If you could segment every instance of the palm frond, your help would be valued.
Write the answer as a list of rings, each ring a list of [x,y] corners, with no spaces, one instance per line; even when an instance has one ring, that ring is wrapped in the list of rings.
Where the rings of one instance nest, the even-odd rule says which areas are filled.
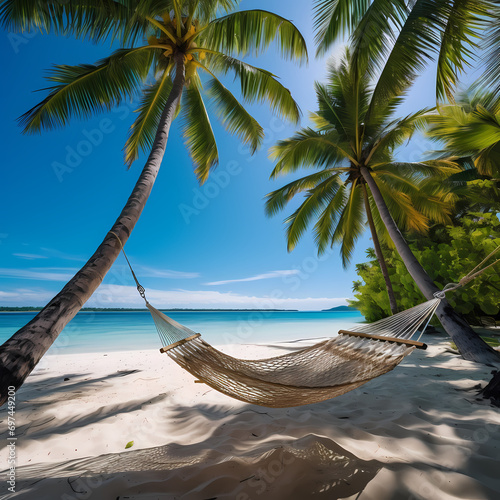
[[[335,177],[339,183],[340,182],[338,173],[331,169],[326,169],[295,180],[284,186],[266,195],[265,212],[267,216],[272,216],[283,210],[288,203],[298,194],[302,192],[311,190],[328,178]]]
[[[339,186],[338,178],[335,176],[328,178],[307,192],[305,200],[294,213],[285,219],[286,226],[287,244],[288,251],[292,251],[295,247],[307,229],[312,219],[317,218],[324,209],[334,193],[338,190]]]
[[[220,12],[229,12],[237,8],[240,4],[240,0],[189,0],[185,2],[191,12],[192,9],[194,13],[193,17],[201,21],[212,19]]]
[[[370,101],[371,94],[370,89],[371,85],[366,72],[359,71],[357,67],[352,64],[351,51],[347,47],[339,63],[331,60],[327,65],[327,87],[328,93],[326,97],[323,93],[318,95],[318,102],[320,109],[320,113],[327,110],[327,105],[322,101],[325,97],[330,99],[330,107],[334,110],[341,120],[346,134],[346,141],[348,136],[358,154],[358,149],[361,132],[362,124],[366,122],[366,114]]]
[[[451,224],[452,219],[451,218],[453,207],[452,199],[447,197],[448,192],[442,185],[440,190],[433,193],[426,192],[424,185],[423,188],[415,191],[412,196],[412,203],[416,210],[434,223],[445,225]]]
[[[440,160],[430,160],[419,162],[405,162],[393,161],[389,163],[373,166],[373,170],[376,175],[392,174],[407,179],[411,184],[430,177],[437,179],[445,179],[452,175],[462,171],[462,167],[456,162],[451,160],[444,159]]]
[[[361,72],[367,71],[373,79],[377,71],[381,69],[383,63],[390,52],[396,38],[395,34],[400,31],[408,16],[409,8],[405,0],[373,0],[357,24],[351,31],[352,63]]]
[[[181,112],[183,117],[182,126],[184,137],[193,162],[195,166],[195,172],[201,184],[205,182],[210,172],[218,163],[218,151],[214,135],[208,114],[200,92],[201,83],[198,77],[194,77],[190,85],[185,90],[183,97]]]
[[[294,123],[298,123],[300,116],[300,110],[297,104],[291,95],[290,91],[282,85],[272,73],[239,60],[225,55],[219,52],[207,51],[206,62],[205,64],[211,72],[215,74],[220,73],[224,75],[232,71],[240,83],[242,96],[248,103],[267,101],[274,113]]]
[[[347,201],[348,191],[345,184],[338,181],[339,186],[336,192],[332,191],[328,194],[328,203],[320,215],[314,227],[315,242],[318,248],[318,254],[320,255],[324,253],[328,247],[332,246],[333,236],[337,226],[338,220]]]
[[[151,86],[144,89],[141,99],[140,105],[137,111],[138,115],[131,127],[129,135],[125,145],[125,162],[129,168],[138,157],[139,149],[145,152],[150,149],[154,141],[161,116],[166,104],[172,88],[172,82],[169,70],[165,71],[163,75]]]
[[[248,10],[235,12],[211,21],[196,39],[202,45],[216,51],[221,51],[231,55],[245,55],[252,54],[256,55],[268,48],[271,43],[275,41],[279,44],[279,49],[282,57],[303,62],[307,61],[307,50],[305,40],[293,23],[280,16],[264,10]]]
[[[352,185],[346,202],[344,206],[336,227],[332,236],[332,245],[336,243],[340,243],[340,252],[343,268],[347,267],[352,257],[355,245],[365,228],[364,223],[364,204],[363,195],[356,180]]]
[[[485,49],[485,53],[483,60],[486,66],[485,70],[479,81],[483,86],[491,88],[493,94],[497,102],[500,101],[500,66],[498,63],[498,56],[500,49],[500,24],[497,19],[500,19],[500,4],[494,1],[490,6],[490,14],[484,40],[483,46]]]
[[[443,14],[446,19],[446,25],[443,32],[437,64],[436,97],[441,100],[448,98],[453,102],[453,94],[459,75],[470,65],[470,61],[474,58],[474,53],[479,47],[478,42],[480,29],[484,28],[488,14],[488,5],[482,0],[456,0],[452,2],[444,2]]]
[[[330,133],[322,134],[310,128],[303,128],[289,139],[280,141],[270,149],[270,158],[276,161],[276,166],[271,174],[271,178],[275,178],[279,175],[293,172],[301,168],[306,167],[322,168],[331,167],[344,160],[349,158],[348,154],[341,146],[349,147],[346,145],[339,144],[338,139],[335,133]]]
[[[410,140],[417,131],[425,131],[428,125],[432,110],[431,108],[424,108],[408,115],[402,118],[395,119],[384,124],[379,118],[380,112],[376,109],[375,116],[372,114],[367,124],[367,130],[369,134],[374,140],[374,146],[377,149],[393,151],[405,142]],[[376,119],[376,123],[372,122]]]
[[[346,100],[343,94],[343,88],[336,96],[332,91],[331,78],[328,86],[315,81],[315,88],[318,106],[317,116],[324,120],[324,123],[320,130],[335,130],[342,139],[346,142],[352,141],[355,135],[353,128],[355,125],[355,120],[352,120],[346,111]]]
[[[433,139],[438,140],[445,144],[447,154],[459,158],[465,158],[469,157],[473,159],[478,170],[484,175],[493,176],[497,175],[500,170],[500,110],[497,102],[492,98],[490,93],[479,93],[472,96],[468,95],[460,96],[456,105],[441,106],[438,114],[432,115],[429,120],[430,125],[428,133]]]
[[[374,90],[368,114],[395,96],[400,96],[407,90],[416,77],[440,46],[442,34],[445,28],[446,16],[446,3],[439,0],[416,0],[393,45],[385,64],[380,62],[383,67]]]
[[[134,94],[146,78],[153,59],[153,50],[148,47],[132,49],[121,49],[94,65],[79,65],[73,66],[63,65],[55,66],[47,79],[57,84],[47,89],[49,93],[46,98],[20,117],[19,121],[24,128],[24,132],[39,132],[42,128],[51,129],[66,124],[71,117],[85,118],[96,112],[107,110],[119,103],[126,97]]]
[[[389,176],[383,178],[376,176],[377,185],[391,214],[397,225],[401,230],[424,233],[428,230],[429,224],[428,218],[417,210],[413,204],[410,194],[414,193],[414,188],[405,182],[404,186],[395,176],[390,180],[393,182],[388,182]]]
[[[230,133],[238,135],[242,141],[250,146],[252,155],[262,143],[264,136],[264,130],[259,124],[246,110],[234,96],[218,79],[214,77],[208,83],[206,88],[207,92],[215,106],[217,114],[222,123]]]
[[[182,17],[187,18],[189,15],[193,19],[202,24],[210,21],[221,12],[228,12],[238,7],[239,0],[184,0],[180,1],[176,0],[134,0],[134,12],[138,17],[143,18],[150,17],[156,19],[160,19],[167,13],[171,19],[175,16],[175,12],[180,12]]]
[[[315,0],[313,5],[314,15],[315,42],[317,46],[317,56],[324,54],[333,44],[341,38],[351,33],[358,24],[368,8],[370,4],[370,0]]]
[[[66,35],[70,34],[80,38],[88,38],[96,42],[106,39],[112,41],[117,39],[124,43],[133,43],[138,36],[143,36],[146,25],[144,21],[132,21],[135,5],[139,1],[93,0],[70,1],[52,0],[5,0],[0,7],[0,23],[7,29],[24,32],[34,30],[40,30],[50,33]]]

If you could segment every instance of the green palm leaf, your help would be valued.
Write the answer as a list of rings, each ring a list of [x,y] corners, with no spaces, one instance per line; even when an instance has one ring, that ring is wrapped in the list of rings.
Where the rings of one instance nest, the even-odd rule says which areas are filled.
[[[298,193],[311,190],[328,178],[335,177],[338,182],[339,177],[333,169],[325,169],[293,181],[279,189],[272,192],[266,195],[265,211],[268,216],[274,215],[285,207],[293,198]]]
[[[242,96],[246,102],[267,101],[272,109],[277,115],[289,120],[293,123],[298,123],[300,116],[300,110],[297,104],[292,97],[290,91],[281,84],[271,72],[253,66],[231,57],[225,55],[219,52],[207,51],[207,60],[206,65],[209,70],[215,74],[220,73],[224,75],[232,71],[240,82]]]
[[[452,2],[445,2],[445,9],[443,14],[446,20],[446,25],[443,32],[438,58],[436,91],[438,100],[447,97],[453,102],[452,92],[456,85],[458,77],[470,63],[474,56],[474,50],[480,48],[476,42],[479,37],[478,31],[484,27],[488,12],[487,4],[482,0],[456,0]]]
[[[426,233],[430,219],[418,211],[413,204],[411,196],[413,189],[407,182],[397,182],[397,176],[376,176],[377,185],[394,220],[401,230],[410,231],[420,233]]]
[[[240,55],[257,54],[268,48],[271,43],[278,39],[280,53],[282,57],[302,62],[307,61],[307,50],[305,41],[300,33],[292,23],[282,17],[270,12],[262,10],[251,10],[234,12],[211,22],[195,39],[212,50],[224,52],[228,54]]]
[[[338,176],[333,176],[318,184],[308,192],[305,200],[294,213],[285,219],[287,239],[287,245],[288,251],[292,251],[308,227],[312,219],[318,217],[324,209],[331,198],[332,194],[339,190]]]
[[[347,267],[352,256],[356,242],[364,231],[364,203],[362,191],[357,185],[357,181],[354,181],[349,192],[348,198],[344,206],[336,227],[332,236],[332,243],[340,243],[340,253],[342,260],[343,267]]]
[[[375,72],[381,69],[383,63],[390,52],[395,40],[395,35],[401,28],[408,15],[408,8],[404,0],[373,0],[359,21],[350,31],[352,33],[351,40],[353,65],[361,72],[368,70],[371,77],[375,77]]]
[[[205,182],[210,172],[218,163],[218,153],[217,146],[208,114],[200,92],[201,83],[198,77],[192,79],[191,83],[184,92],[182,106],[182,114],[183,120],[182,127],[187,146],[195,167],[195,172],[201,183]]]
[[[172,82],[169,71],[165,71],[161,78],[150,87],[144,90],[139,107],[137,111],[138,115],[131,127],[129,135],[125,145],[125,163],[130,167],[134,161],[138,158],[139,148],[145,152],[150,150],[156,135],[161,115],[166,104],[172,87]]]
[[[44,128],[50,129],[65,125],[72,116],[86,118],[99,111],[108,110],[122,101],[125,97],[130,96],[139,90],[149,71],[153,58],[153,50],[146,48],[146,50],[136,49],[121,49],[94,65],[83,65],[71,66],[63,65],[55,66],[47,80],[58,84],[48,88],[50,94],[42,101],[19,118],[25,132],[37,132]]]
[[[499,101],[494,99],[493,94],[489,92],[479,92],[475,94],[465,94],[458,96],[457,105],[441,106],[438,113],[430,116],[429,120],[430,124],[429,133],[431,137],[444,143],[446,147],[445,156],[452,156],[460,158],[472,158],[479,173],[488,176],[497,176],[500,171],[500,106]]]
[[[321,55],[325,53],[337,39],[345,36],[353,31],[370,5],[370,0],[314,0],[314,17],[315,39],[317,47],[317,56]]]
[[[373,139],[374,144],[370,154],[376,162],[376,156],[373,156],[376,150],[382,151],[387,150],[392,151],[406,141],[409,141],[417,131],[424,131],[429,122],[432,109],[428,108],[424,108],[405,117],[390,121],[386,123],[379,119],[380,111],[375,109],[368,121],[367,126],[367,130],[369,134]]]
[[[323,168],[330,167],[343,160],[349,158],[348,153],[343,149],[349,146],[338,142],[338,137],[335,132],[327,133],[320,133],[310,128],[303,128],[289,139],[280,141],[270,149],[270,157],[276,161],[276,166],[271,174],[271,178],[275,178],[281,174],[294,172],[301,168],[306,167]]]
[[[486,65],[485,71],[480,80],[483,85],[490,88],[497,101],[500,97],[500,66],[498,63],[498,56],[500,44],[500,24],[498,21],[500,18],[500,5],[497,1],[490,5],[490,16],[484,39],[483,47],[486,53],[483,59]]]
[[[245,109],[228,89],[216,78],[212,78],[206,86],[207,92],[215,106],[217,114],[222,123],[231,134],[237,134],[245,144],[250,144],[252,155],[262,143],[264,136],[264,130],[259,124]]]
[[[131,21],[135,6],[140,1],[88,0],[75,1],[49,0],[5,0],[0,7],[0,21],[4,27],[17,31],[24,31],[39,30],[51,33],[66,35],[71,34],[79,38],[89,38],[97,42],[108,38],[111,40],[118,39],[123,43],[128,42],[132,43],[137,37],[143,34],[146,26],[145,21],[132,23]]]
[[[456,162],[450,160],[444,159],[442,160],[430,160],[419,162],[405,162],[395,161],[385,164],[372,167],[376,175],[392,174],[402,178],[408,179],[409,183],[414,186],[416,181],[431,177],[438,179],[444,179],[458,172],[462,169]]]
[[[405,92],[414,80],[419,71],[423,69],[431,54],[439,46],[440,40],[445,24],[445,16],[444,7],[446,3],[439,0],[416,0],[394,44],[375,86],[368,115],[379,106],[383,106],[388,100]]]
[[[339,180],[337,181],[338,185],[338,189],[334,190],[332,189],[328,196],[329,201],[323,211],[319,216],[314,228],[315,242],[318,248],[318,254],[321,255],[329,246],[333,246],[334,242],[333,237],[339,218],[346,203],[347,197],[346,191],[347,193],[346,185]]]

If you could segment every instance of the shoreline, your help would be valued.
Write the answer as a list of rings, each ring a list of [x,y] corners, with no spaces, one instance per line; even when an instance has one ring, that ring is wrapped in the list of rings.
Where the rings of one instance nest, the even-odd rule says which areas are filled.
[[[71,486],[88,493],[87,499],[119,498],[123,499],[178,498],[196,500],[208,498],[249,500],[256,498],[285,500],[311,497],[369,500],[409,498],[494,500],[500,490],[497,468],[500,445],[498,410],[484,401],[477,401],[474,387],[491,379],[491,368],[465,361],[447,351],[447,341],[440,336],[426,334],[427,351],[415,351],[394,370],[336,399],[297,408],[269,409],[233,400],[195,381],[166,355],[151,350],[85,354],[65,354],[44,357],[17,395],[16,420],[19,492],[9,498],[50,500],[75,493]],[[318,341],[312,338],[271,344],[221,345],[215,347],[240,358],[255,359],[278,355]],[[5,464],[5,433],[2,433],[1,463]],[[4,423],[7,413],[1,408],[0,419]],[[125,445],[133,440],[133,446],[126,450]]]

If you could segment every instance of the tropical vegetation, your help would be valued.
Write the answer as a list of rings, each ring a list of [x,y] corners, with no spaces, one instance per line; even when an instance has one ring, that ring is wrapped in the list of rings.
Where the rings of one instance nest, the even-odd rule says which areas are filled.
[[[386,144],[395,145],[399,136],[405,137],[404,127],[396,129],[396,133],[381,137],[372,136],[374,124],[379,124],[382,118],[382,128],[393,125],[383,121],[389,119],[387,114],[378,115],[380,109],[397,105],[406,88],[400,89],[398,94],[389,92],[380,100],[380,81],[372,81],[373,89],[367,92],[367,86],[363,83],[371,74],[372,63],[367,60],[365,66],[350,53],[349,63],[343,63],[344,68],[340,73],[350,77],[339,82],[339,87],[346,95],[350,94],[350,102],[325,110],[325,117],[320,114],[316,124],[325,128],[323,132],[328,135],[330,114],[335,122],[341,122],[338,114],[341,108],[351,122],[353,135],[349,137],[342,131],[342,127],[328,138],[328,144],[318,141],[309,141],[295,159],[295,148],[287,161],[289,164],[288,171],[296,170],[303,164],[311,163],[310,158],[316,163],[327,165],[341,156],[339,151],[346,151],[350,162],[349,174],[360,183],[365,183],[375,206],[380,220],[385,227],[394,246],[419,289],[428,300],[432,299],[440,290],[412,252],[394,219],[399,213],[386,201],[391,199],[384,191],[383,184],[377,178],[377,168],[387,170],[388,158],[384,156],[378,157],[379,147]],[[496,362],[500,359],[497,353],[486,344],[451,306],[446,299],[442,299],[436,314],[444,328],[452,338],[464,358],[475,361],[487,363]],[[402,166],[411,170],[419,179],[427,171],[434,173],[440,172],[436,164],[426,162],[419,164]],[[322,201],[323,205],[317,204],[312,213],[316,212],[320,215],[322,207],[327,215],[325,221],[332,215],[339,206],[325,195]],[[293,227],[296,218],[298,221],[298,235],[305,224],[307,210],[300,210],[289,219],[289,238],[294,236]],[[426,194],[416,199],[412,204],[425,206],[430,199]],[[280,158],[278,145],[278,163],[274,175],[281,170],[281,162],[286,165],[286,153]],[[275,204],[278,209],[283,205],[287,195],[287,187]],[[353,205],[357,195],[353,194],[351,203],[354,208],[353,214],[360,211],[361,204]],[[408,187],[401,186],[395,198],[403,197]],[[362,148],[366,143],[358,141],[357,137],[366,137],[369,147],[366,151]],[[305,206],[311,206],[318,201],[321,190]],[[443,158],[448,171],[456,164]],[[354,229],[351,240],[355,241],[356,233]],[[349,141],[354,136],[354,149]],[[291,138],[291,143],[301,137]]]
[[[430,62],[436,61],[436,96],[438,100],[453,100],[454,92],[461,74],[473,65],[483,66],[480,81],[484,87],[489,87],[496,97],[500,98],[500,66],[497,61],[500,48],[500,3],[488,0],[416,0],[411,2],[400,0],[314,0],[317,53],[324,54],[337,42],[348,36],[352,48],[354,61],[369,61],[372,76],[377,75],[377,83],[374,92],[374,101],[378,103],[399,94],[408,87]]]
[[[403,98],[395,97],[374,108],[368,73],[360,74],[352,64],[349,50],[339,64],[329,64],[327,83],[316,83],[318,112],[310,114],[314,127],[303,128],[289,139],[281,141],[271,149],[271,156],[277,163],[270,177],[274,178],[295,172],[302,168],[313,169],[313,173],[293,181],[267,195],[266,208],[268,215],[273,215],[285,208],[287,204],[299,194],[305,196],[300,205],[286,220],[288,251],[293,249],[310,224],[314,223],[314,236],[320,255],[327,247],[339,244],[344,267],[349,263],[356,242],[368,224],[374,245],[376,255],[385,283],[391,310],[394,314],[398,309],[379,239],[388,240],[387,233],[361,171],[363,166],[368,169],[398,225],[404,231],[426,233],[430,220],[442,223],[450,222],[450,209],[439,190],[430,196],[419,188],[422,180],[444,178],[460,169],[451,161],[402,162],[395,159],[395,150],[411,138],[414,133],[425,125],[427,110],[421,110],[402,118],[395,118],[393,113]]]
[[[480,262],[500,245],[500,221],[497,213],[471,213],[459,217],[456,224],[443,225],[439,224],[433,225],[426,237],[408,238],[410,249],[438,286],[442,288],[448,283],[455,283],[470,272]],[[456,312],[464,316],[469,323],[476,325],[490,325],[500,321],[500,272],[494,268],[490,268],[479,278],[471,282],[464,288],[460,289],[449,295],[449,302]],[[372,249],[368,253],[369,261],[356,266],[360,280],[355,282],[353,288],[355,300],[350,303],[360,311],[370,323],[391,314],[385,291],[383,278]],[[426,300],[407,271],[404,263],[396,253],[390,253],[386,259],[390,275],[394,283],[394,291],[401,308],[406,309]],[[495,256],[490,261],[494,262]]]
[[[463,170],[451,176],[447,181],[448,199],[454,203],[456,218],[468,211],[478,211],[482,212],[495,211],[500,212],[500,99],[496,99],[492,92],[474,88],[459,94],[454,103],[440,106],[439,112],[429,117],[429,125],[428,136],[439,143],[444,149],[433,154],[443,157],[452,157],[463,165]]]

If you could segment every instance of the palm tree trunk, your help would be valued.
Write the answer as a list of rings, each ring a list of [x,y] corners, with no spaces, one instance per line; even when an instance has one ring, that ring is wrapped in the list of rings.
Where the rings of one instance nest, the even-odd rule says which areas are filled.
[[[486,364],[500,363],[500,355],[480,338],[461,316],[456,313],[446,299],[442,299],[436,313],[444,328],[453,340],[464,359]],[[361,173],[369,187],[382,219],[396,248],[408,271],[425,297],[430,300],[439,290],[413,254],[394,221],[376,184],[369,171],[366,167],[361,167]]]
[[[383,253],[379,241],[374,223],[369,201],[366,184],[362,184],[365,208],[374,246],[375,252],[386,286],[390,307],[392,314],[396,314],[398,312],[398,308],[392,285]]]
[[[64,287],[31,321],[20,329],[0,347],[0,406],[5,403],[7,396],[7,388],[12,386],[18,389],[67,324],[76,314],[99,286],[119,254],[120,246],[116,238],[108,233],[93,255],[88,261]],[[179,104],[185,82],[185,71],[184,56],[179,53],[176,57],[176,73],[172,89],[162,114],[151,152],[139,178],[125,206],[111,229],[125,243],[139,218],[147,201],[155,181],[164,155],[170,128],[176,109]]]

